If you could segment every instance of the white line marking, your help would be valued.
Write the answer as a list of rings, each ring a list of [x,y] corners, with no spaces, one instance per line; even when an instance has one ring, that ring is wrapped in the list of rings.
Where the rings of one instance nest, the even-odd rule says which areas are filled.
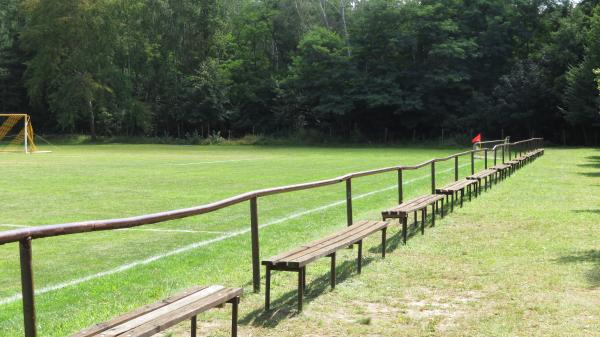
[[[143,228],[124,228],[122,229],[117,229],[117,231],[139,231],[162,232],[166,232],[189,233],[196,233],[217,234],[225,234],[230,232],[223,231],[219,231],[197,230],[175,229],[165,229]],[[4,224],[0,224],[0,227],[4,227],[25,228],[29,226],[22,225]]]
[[[196,230],[174,229],[164,229],[142,228],[124,228],[122,229],[116,229],[119,231],[140,231],[161,232],[166,232],[187,233],[197,233],[218,234],[225,234],[230,232],[222,231],[218,231]]]
[[[210,161],[201,162],[181,163],[171,163],[165,165],[178,166],[201,165],[208,164],[226,163],[247,161],[260,160],[258,159],[236,159],[232,160],[228,160]]]
[[[250,227],[236,231],[230,232],[225,235],[215,238],[190,244],[168,252],[119,266],[119,267],[91,275],[65,282],[41,288],[35,291],[36,296],[46,293],[77,285],[91,280],[125,271],[141,265],[146,265],[158,260],[212,244],[250,232]],[[346,200],[340,200],[326,205],[296,213],[290,215],[264,224],[258,227],[262,228],[277,224],[309,214],[320,211],[340,205],[345,204]],[[397,188],[397,184],[381,189],[358,195],[352,198],[353,200],[362,198],[389,190]],[[0,300],[0,305],[8,304],[20,300],[23,296],[20,294],[15,294]],[[406,185],[416,181],[425,179],[430,177],[430,175],[427,175],[405,181],[402,185]],[[448,169],[437,172],[444,173],[453,170],[453,167]],[[464,164],[459,167],[465,166],[470,164]]]

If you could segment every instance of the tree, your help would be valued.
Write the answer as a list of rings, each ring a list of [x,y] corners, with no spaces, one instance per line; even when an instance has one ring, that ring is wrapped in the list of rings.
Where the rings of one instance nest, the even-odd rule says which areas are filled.
[[[306,120],[309,126],[324,129],[328,129],[338,120],[349,114],[353,108],[352,89],[354,74],[350,60],[344,40],[337,34],[324,28],[319,27],[307,32],[300,42],[297,55],[293,59],[287,84],[289,89],[297,96],[301,109],[298,113]]]
[[[600,41],[600,5],[596,6],[590,19],[590,27],[585,37],[585,47],[583,60],[579,64],[572,67],[566,72],[566,80],[567,84],[564,95],[564,102],[565,106],[563,110],[566,120],[573,126],[578,128],[581,132],[584,142],[587,144],[597,143],[598,128],[600,130],[600,114],[598,114],[600,107],[600,99],[598,95],[597,82],[594,73],[594,69],[600,66],[600,46],[597,41]],[[592,143],[592,132],[596,137]]]

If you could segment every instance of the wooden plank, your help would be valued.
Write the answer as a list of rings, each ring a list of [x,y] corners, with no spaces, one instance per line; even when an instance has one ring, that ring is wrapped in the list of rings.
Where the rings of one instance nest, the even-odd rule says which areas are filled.
[[[121,324],[164,306],[179,300],[184,297],[188,296],[208,287],[204,286],[195,286],[193,287],[181,292],[161,301],[150,304],[108,321],[94,325],[70,336],[71,337],[89,337],[94,336],[101,332]]]
[[[232,299],[241,295],[242,291],[240,288],[223,288],[217,292],[181,307],[166,314],[156,317],[152,320],[147,322],[121,334],[117,337],[148,337],[165,330],[181,322],[189,319],[205,311],[227,302]]]
[[[140,316],[122,323],[122,324],[115,326],[101,333],[100,336],[105,337],[114,337],[153,320],[162,315],[170,313],[182,307],[207,297],[224,289],[224,286],[214,285],[201,290],[190,295],[184,297],[174,302],[161,307],[146,313]]]
[[[432,194],[414,199],[410,201],[390,209],[383,211],[382,214],[387,215],[396,215],[399,213],[403,213],[412,212],[426,207],[443,198],[444,197],[436,194]]]
[[[327,237],[327,240],[321,240],[307,244],[307,248],[300,252],[293,254],[288,255],[285,259],[278,261],[278,264],[288,265],[289,261],[293,260],[316,251],[321,248],[334,245],[341,241],[345,238],[361,233],[368,229],[372,221],[367,221],[363,226],[357,227],[352,231],[344,230],[337,233],[331,235]]]
[[[389,226],[389,222],[379,221],[374,223],[374,226],[367,227],[364,231],[355,234],[349,237],[345,237],[344,239],[339,241],[335,244],[321,246],[319,250],[313,252],[313,253],[294,258],[288,262],[288,266],[296,266],[301,267],[315,260],[324,256],[330,255],[341,248],[348,246],[350,244],[355,243],[376,232],[388,226]]]
[[[289,251],[284,252],[272,257],[268,259],[262,260],[263,264],[274,264],[281,260],[285,259],[291,255],[302,251],[311,247],[312,246],[335,238],[341,232],[338,232],[333,234],[319,240],[314,241],[308,244],[303,245]],[[370,221],[362,220],[355,224],[342,230],[342,232],[358,230],[357,229],[368,224]]]

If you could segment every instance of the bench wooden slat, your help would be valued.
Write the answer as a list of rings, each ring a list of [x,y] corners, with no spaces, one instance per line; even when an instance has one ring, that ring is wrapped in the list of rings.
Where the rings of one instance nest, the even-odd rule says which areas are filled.
[[[165,330],[187,319],[214,307],[227,302],[232,299],[241,295],[242,290],[238,288],[221,288],[207,296],[187,304],[165,314],[159,315],[148,321],[124,333],[117,335],[119,337],[148,337]]]
[[[393,208],[383,211],[382,213],[384,216],[389,215],[396,215],[400,213],[407,213],[422,209],[426,207],[435,202],[444,198],[444,196],[436,194],[432,194],[430,195],[422,196],[403,203]]]
[[[510,168],[510,165],[507,165],[512,162],[507,162],[504,164],[498,164],[492,167],[491,168],[491,169],[498,170],[504,170]],[[515,163],[512,164],[516,164],[516,161]]]
[[[206,286],[196,286],[176,294],[168,298],[158,302],[147,305],[106,322],[100,323],[80,331],[75,334],[69,336],[71,337],[89,337],[94,336],[101,332],[133,319],[164,306],[174,302],[182,298],[206,288]]]
[[[308,244],[302,245],[292,250],[284,252],[275,256],[268,258],[270,259],[263,260],[263,264],[276,264],[278,260],[283,260],[287,259],[291,255],[301,252],[317,244],[318,244],[335,239],[339,233],[334,233],[336,234],[331,235],[319,240],[312,242]],[[350,231],[358,230],[369,223],[369,221],[363,220],[344,229],[344,231],[352,230]]]
[[[263,265],[270,265],[283,267],[298,268],[303,266],[321,257],[329,255],[334,252],[353,243],[357,242],[375,232],[383,229],[389,226],[389,223],[384,221],[362,221],[341,231],[331,235],[323,239],[306,244],[302,246],[268,259],[262,261]]]
[[[373,221],[372,226],[365,228],[361,231],[350,236],[346,236],[335,242],[327,245],[320,244],[316,249],[309,249],[303,253],[303,255],[292,257],[287,263],[288,266],[293,267],[301,267],[321,257],[329,255],[343,247],[345,247],[361,240],[373,233],[387,227],[389,224],[383,221]]]
[[[105,331],[99,334],[100,337],[116,337],[137,327],[154,320],[158,317],[167,314],[169,314],[178,309],[185,306],[200,300],[203,300],[212,294],[214,294],[224,289],[224,286],[211,286],[182,298],[174,302],[151,311],[141,316],[137,317]]]
[[[485,178],[494,174],[498,171],[497,170],[490,168],[489,168],[469,176],[468,175],[467,179],[475,179],[479,180],[480,179]]]
[[[365,230],[368,230],[370,222],[369,221],[365,221],[358,225],[352,225],[341,231],[328,236],[326,238],[303,245],[303,249],[302,250],[286,256],[283,260],[288,261],[298,258],[318,249],[321,247],[336,245],[340,241],[349,236],[351,236],[357,233],[361,233]]]
[[[443,187],[439,188],[436,189],[436,192],[441,193],[447,193],[456,192],[465,188],[470,185],[476,184],[475,180],[462,179],[457,181],[456,181],[449,184]]]

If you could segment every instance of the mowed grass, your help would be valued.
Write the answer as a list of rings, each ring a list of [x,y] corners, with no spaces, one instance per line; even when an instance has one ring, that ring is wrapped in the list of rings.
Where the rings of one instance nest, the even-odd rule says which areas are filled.
[[[387,259],[381,260],[378,234],[366,241],[365,264],[362,275],[355,275],[355,250],[343,250],[338,258],[338,287],[333,291],[328,290],[329,262],[326,258],[308,267],[308,291],[303,314],[295,313],[295,274],[282,272],[273,274],[273,312],[263,313],[263,293],[251,294],[250,242],[248,233],[37,296],[40,336],[62,336],[158,299],[193,284],[220,284],[245,287],[240,316],[240,336],[600,336],[600,151],[596,149],[549,149],[544,156],[494,187],[426,230],[426,235],[414,234],[406,246],[399,244],[397,229],[391,230]],[[201,204],[252,189],[325,178],[357,170],[400,164],[411,164],[459,151],[454,149],[226,147],[112,146],[60,147],[46,157],[9,156],[2,159],[8,204],[0,216],[0,223],[38,224],[130,215]],[[198,232],[109,231],[34,241],[36,288],[43,288],[114,268],[248,227],[248,204],[244,204],[215,213],[143,228],[193,230]],[[341,204],[315,211],[309,211],[344,199],[344,186],[338,186],[265,198],[259,200],[260,224],[276,223],[261,229],[261,256],[269,256],[345,226],[345,207]],[[396,203],[396,177],[394,173],[359,179],[353,182],[355,219],[378,219],[380,210]],[[20,291],[17,245],[0,246],[0,300]],[[0,336],[21,336],[20,300],[0,306]],[[228,336],[228,308],[201,315],[200,334],[211,336]],[[404,174],[406,198],[429,192],[429,168]],[[453,179],[452,161],[437,165],[438,185]],[[173,337],[189,335],[187,323],[172,330]],[[461,177],[470,172],[469,158],[461,159]],[[275,221],[300,212],[308,212],[283,222]],[[17,198],[29,199],[29,204],[20,203]],[[476,170],[484,165],[478,160]]]
[[[38,225],[129,216],[199,205],[256,189],[329,178],[355,171],[401,164],[411,165],[438,156],[444,156],[462,149],[392,148],[324,148],[225,146],[98,145],[94,146],[57,146],[53,153],[26,156],[21,154],[2,154],[0,183],[3,188],[3,206],[0,215],[0,230],[10,230],[19,225]],[[108,231],[37,240],[33,242],[35,280],[38,293],[36,301],[41,336],[61,336],[160,298],[194,284],[221,284],[233,286],[248,286],[251,276],[249,232],[203,246],[202,243],[249,228],[249,205],[244,203],[214,213],[123,231]],[[321,236],[345,225],[345,187],[341,184],[334,186],[259,199],[260,225],[270,225],[261,230],[261,256],[265,257],[284,249]],[[17,244],[0,245],[0,302],[0,328],[1,336],[21,335],[21,300],[10,300],[21,291]],[[396,174],[392,173],[358,179],[353,183],[355,219],[379,218],[381,208],[393,205],[397,199]],[[430,190],[429,168],[405,173],[405,193],[407,198]],[[453,179],[453,162],[446,162],[437,166],[439,183]],[[461,176],[470,172],[470,159],[461,158]],[[484,165],[480,160],[476,162],[477,170]]]

